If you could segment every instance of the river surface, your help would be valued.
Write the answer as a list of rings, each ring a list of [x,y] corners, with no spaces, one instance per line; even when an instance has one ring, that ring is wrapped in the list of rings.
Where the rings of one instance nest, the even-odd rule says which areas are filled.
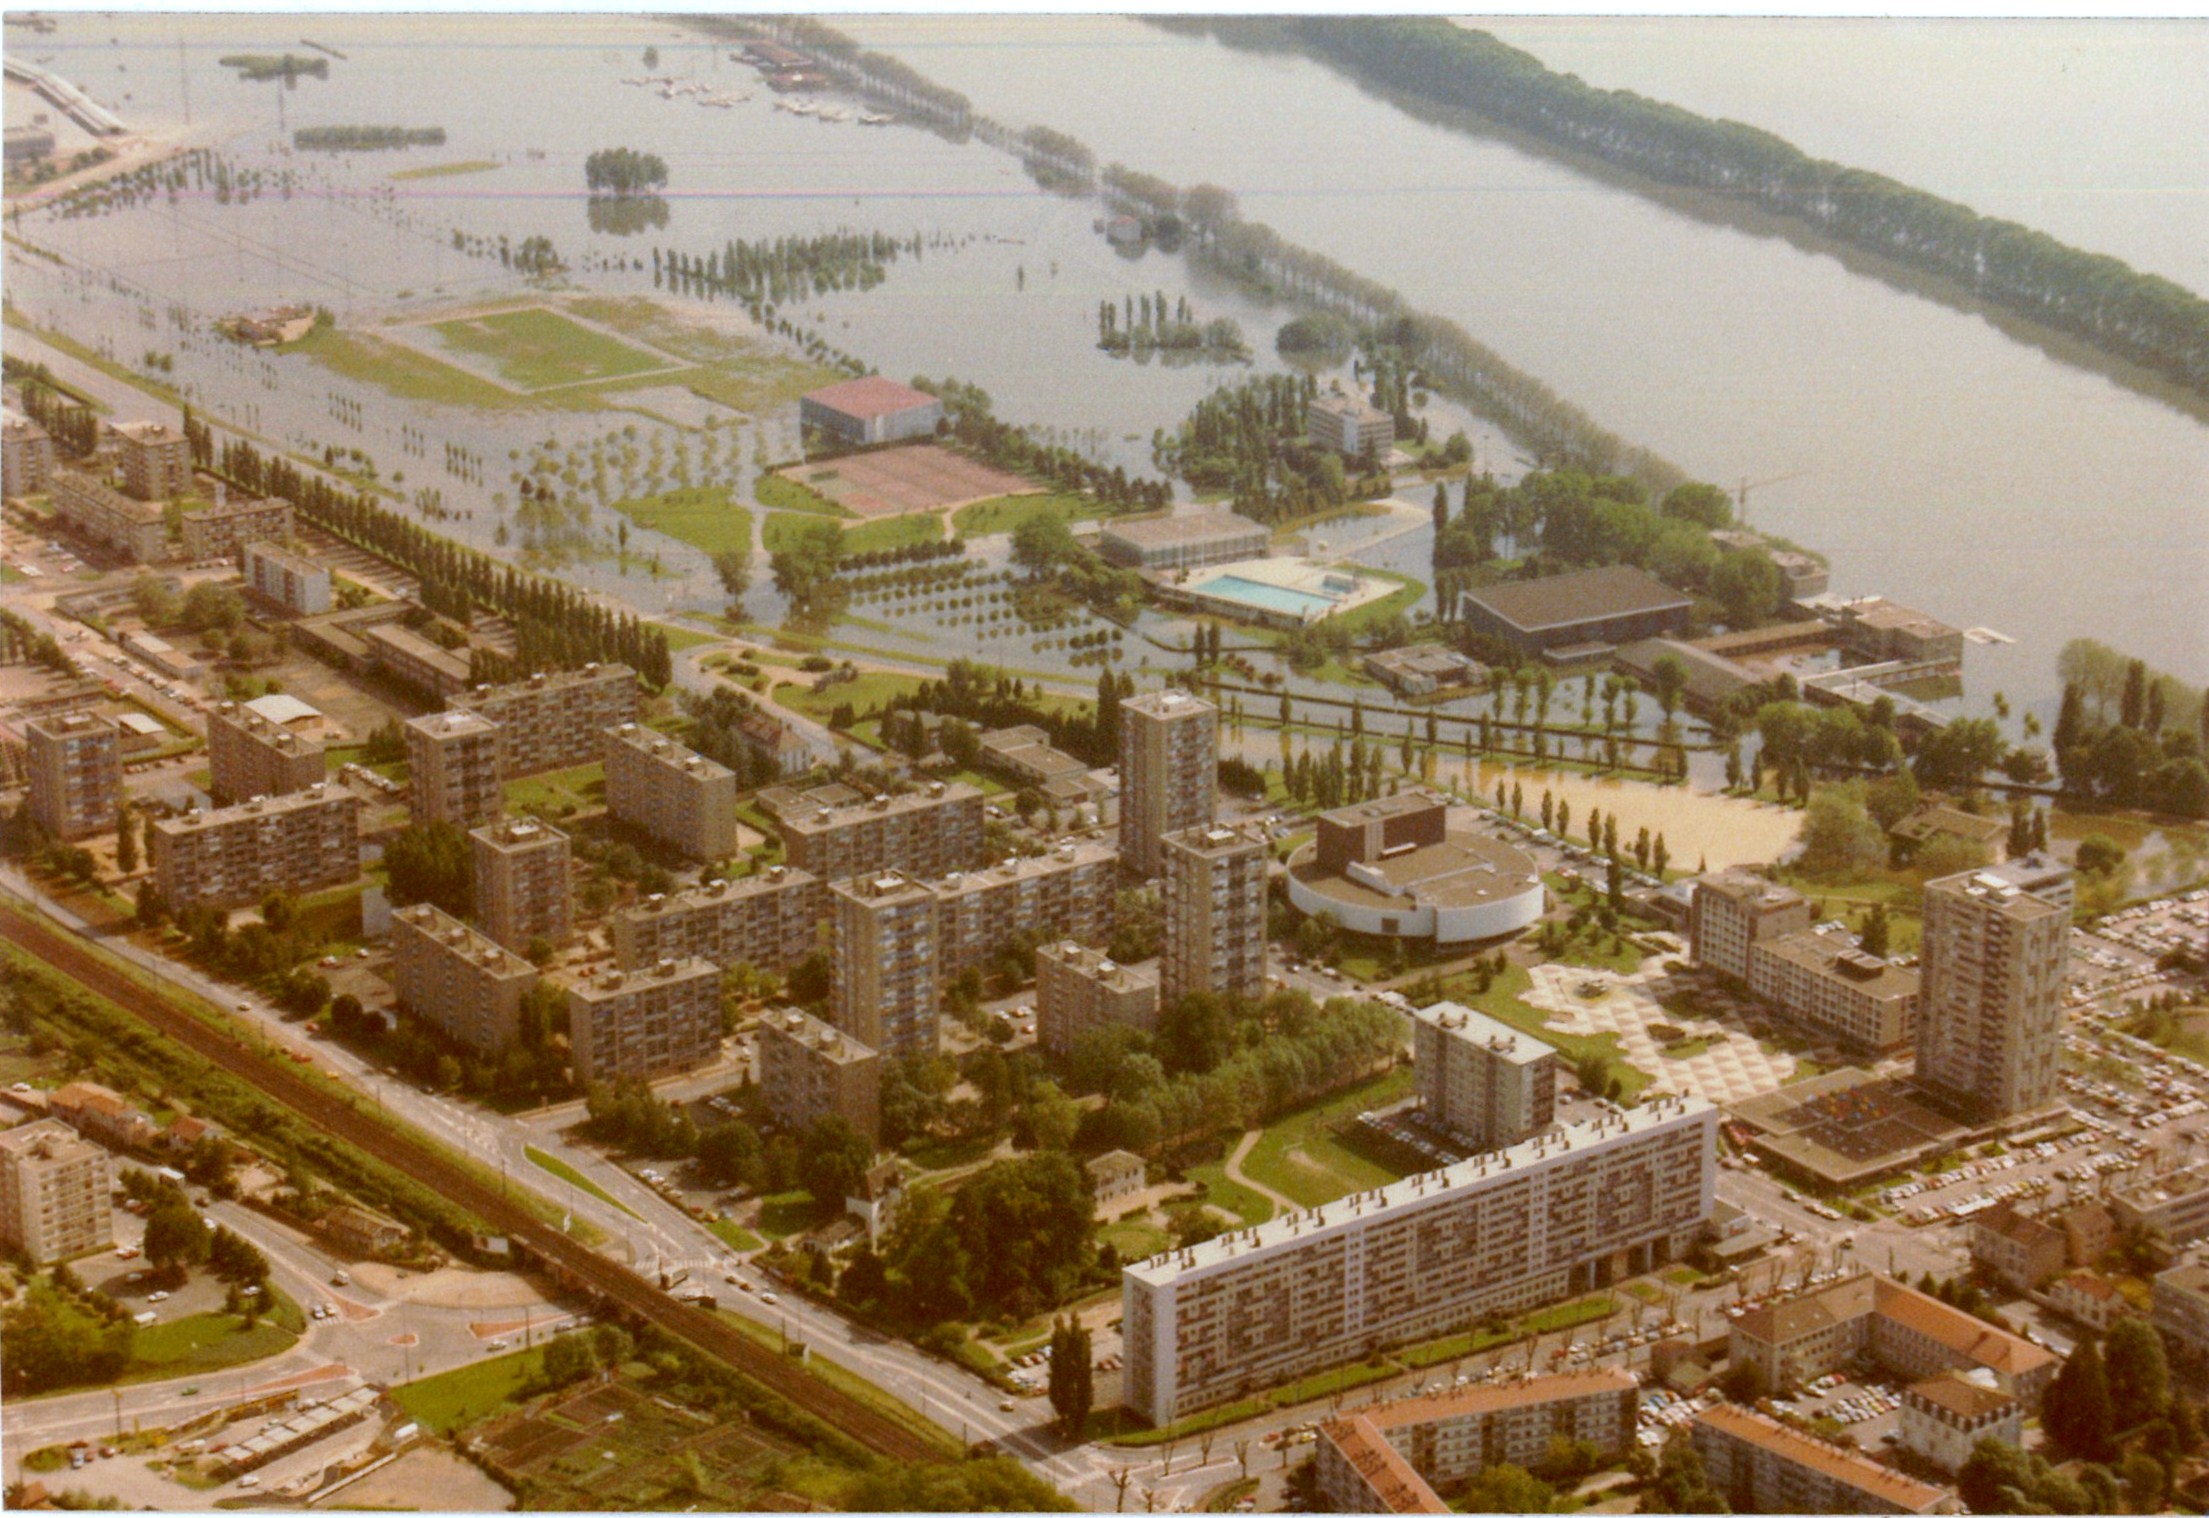
[[[1968,650],[1966,704],[1982,710],[1998,690],[2052,718],[2055,652],[2072,636],[2097,636],[2196,682],[2209,679],[2209,643],[2190,607],[2209,580],[2209,428],[2196,418],[1928,297],[1845,268],[1838,257],[1695,217],[1504,143],[1418,120],[1316,62],[1297,56],[1256,53],[1122,18],[854,18],[838,24],[971,97],[977,108],[1016,126],[1042,121],[1082,139],[1099,155],[1184,183],[1214,181],[1239,195],[1244,214],[1401,291],[1417,305],[1451,318],[1617,430],[1709,480],[1752,481],[1750,520],[1827,555],[1838,592],[1888,594],[1963,628],[1988,627],[2017,640]],[[2071,155],[2070,175],[2093,182],[2101,115],[2088,113],[2050,145]],[[1959,115],[1937,129],[1987,142],[2002,135],[2001,117]],[[1961,32],[1946,41],[1960,69],[1971,42]]]
[[[705,252],[727,240],[851,228],[923,235],[926,255],[892,264],[882,287],[791,303],[791,314],[885,373],[958,374],[990,389],[1001,412],[1136,471],[1148,466],[1148,438],[1239,367],[1135,365],[1094,348],[1096,302],[1154,288],[1240,322],[1265,370],[1280,312],[1207,282],[1156,249],[1130,260],[1095,235],[1096,204],[1040,193],[1004,154],[911,129],[826,125],[773,110],[755,75],[694,36],[648,18],[62,16],[55,34],[10,40],[139,124],[217,143],[232,161],[295,174],[295,193],[224,206],[201,196],[96,218],[25,217],[20,231],[72,259],[69,269],[11,255],[10,296],[37,318],[134,367],[145,349],[174,349],[172,384],[291,447],[362,444],[390,469],[456,440],[494,458],[552,440],[570,450],[638,418],[475,411],[386,397],[294,355],[255,355],[187,329],[225,311],[285,298],[323,301],[362,326],[523,289],[498,263],[456,253],[451,236],[550,236],[589,292],[650,293],[650,245]],[[1448,316],[1614,428],[1708,479],[1753,482],[1750,520],[1829,556],[1837,591],[1890,594],[1964,628],[1991,627],[2017,641],[1970,647],[1965,703],[1984,710],[1996,690],[2053,718],[2055,651],[2071,636],[2094,635],[2195,681],[2209,679],[2209,646],[2192,611],[2209,576],[2209,426],[1968,315],[1774,238],[1699,219],[1508,145],[1419,121],[1308,59],[1247,52],[1122,18],[859,18],[850,27],[1013,124],[1050,123],[1133,168],[1234,189],[1247,214]],[[666,227],[628,240],[592,230],[580,184],[583,155],[616,143],[661,153],[672,171]],[[703,556],[661,540],[668,577],[646,589],[600,562],[571,573],[656,611],[717,604]],[[287,129],[321,122],[445,127],[446,145],[391,154],[293,155]],[[247,85],[217,61],[230,52],[302,51],[304,37],[342,52],[326,80]],[[484,489],[438,477],[460,516],[439,528],[489,547],[496,472]],[[647,72],[693,77],[754,98],[720,111],[621,82]],[[393,170],[468,159],[496,165],[480,173],[394,182]],[[1424,576],[1425,540],[1397,538],[1375,562]],[[1492,428],[1473,427],[1479,458],[1510,474],[1517,460]],[[743,422],[771,455],[787,451],[787,418]],[[2058,142],[2091,160],[2091,131]]]

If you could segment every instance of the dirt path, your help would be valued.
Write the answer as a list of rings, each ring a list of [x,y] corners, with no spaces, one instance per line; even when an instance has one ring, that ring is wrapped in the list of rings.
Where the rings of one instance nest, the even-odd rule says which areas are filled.
[[[1262,1136],[1263,1129],[1251,1129],[1246,1132],[1224,1164],[1224,1173],[1230,1179],[1265,1197],[1286,1215],[1304,1210],[1301,1205],[1251,1178],[1242,1170],[1242,1162]]]

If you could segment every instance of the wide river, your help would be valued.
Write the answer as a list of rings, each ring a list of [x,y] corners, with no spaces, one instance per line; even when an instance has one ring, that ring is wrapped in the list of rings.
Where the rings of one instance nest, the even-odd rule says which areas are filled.
[[[839,22],[1015,126],[1044,122],[1084,140],[1098,155],[1184,183],[1213,181],[1237,193],[1245,213],[1452,318],[1623,434],[1713,481],[1776,481],[1750,491],[1750,520],[1827,554],[1840,592],[1888,594],[1965,628],[1992,627],[2016,643],[1971,648],[1966,676],[1973,707],[2000,689],[2052,716],[2055,653],[2070,636],[2096,636],[2196,682],[2209,680],[2209,639],[2195,610],[2209,581],[2209,427],[2191,415],[1930,298],[1845,268],[1837,257],[1695,217],[1503,143],[1420,121],[1312,60],[1240,50],[1129,19],[894,17]],[[2076,205],[2057,231],[2182,273],[2208,243],[2199,144],[2169,155],[2156,202],[2179,226],[2142,241],[2136,166],[2158,131],[2182,138],[2203,113],[2198,69],[2178,68],[2156,48],[2098,50],[2093,88],[2070,94],[2061,126],[2020,138],[1993,87],[1895,105],[1866,135],[1866,164],[1906,172],[1940,155],[1896,145],[1935,136],[1966,140],[1930,187],[1966,191],[1974,162],[2006,161],[2013,185],[2047,154],[2064,161],[2038,178],[2134,202],[2096,239],[2090,205]],[[1744,53],[1741,70],[1771,74],[1756,99],[1792,97],[1785,132],[1829,98],[1815,88],[1897,37],[1918,70],[1984,77],[1969,29],[1912,33],[1866,27],[1843,63],[1820,51]],[[1675,60],[1647,69],[1620,43],[1601,82],[1664,87],[1690,70]],[[1846,159],[1855,117],[1835,106],[1834,126],[1805,146]],[[1986,197],[1988,209],[2022,215],[2051,202],[2024,194]],[[1722,38],[1695,56],[1700,78],[1727,72]],[[1886,88],[1905,93],[1911,74],[1895,67]],[[1727,105],[1716,85],[1687,103]]]

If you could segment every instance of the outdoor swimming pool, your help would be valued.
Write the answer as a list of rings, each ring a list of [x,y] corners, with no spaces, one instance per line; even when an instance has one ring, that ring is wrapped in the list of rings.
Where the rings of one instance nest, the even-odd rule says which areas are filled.
[[[1200,588],[1204,595],[1240,603],[1303,620],[1313,620],[1335,610],[1338,598],[1229,574],[1204,580]]]

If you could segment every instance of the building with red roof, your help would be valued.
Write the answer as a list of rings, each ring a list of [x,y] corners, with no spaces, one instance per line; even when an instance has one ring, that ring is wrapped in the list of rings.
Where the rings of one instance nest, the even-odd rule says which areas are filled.
[[[803,428],[828,433],[848,445],[861,446],[931,436],[944,415],[942,402],[935,396],[875,374],[825,387],[800,397],[800,420]]]

